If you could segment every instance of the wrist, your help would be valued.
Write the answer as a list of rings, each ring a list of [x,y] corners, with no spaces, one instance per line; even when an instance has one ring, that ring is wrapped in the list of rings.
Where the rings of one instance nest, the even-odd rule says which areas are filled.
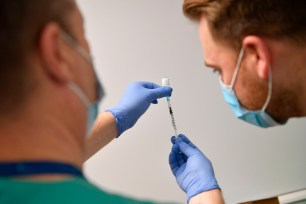
[[[116,137],[118,133],[117,132],[117,126],[115,120],[115,118],[111,113],[107,112],[102,112],[104,113],[100,113],[97,119],[93,128],[92,134],[86,141],[86,151],[85,160],[89,159],[91,157],[99,151]]]
[[[114,135],[118,135],[118,127],[116,122],[116,118],[111,112],[107,112],[107,111],[103,113],[102,113],[98,119],[99,120],[108,121],[108,124],[111,130],[113,135],[116,134]]]
[[[221,191],[220,189],[214,189],[212,190],[203,192],[196,195],[191,198],[188,203],[191,204],[224,204],[224,203]]]
[[[121,135],[125,130],[124,131],[121,124],[123,119],[121,118],[119,113],[116,111],[112,109],[108,109],[110,110],[105,111],[114,117],[115,118],[115,122],[117,129],[117,136],[116,138],[120,137]]]
[[[118,133],[118,130],[115,117],[112,113],[108,112],[101,112],[98,116],[93,128],[92,135],[93,136],[97,136],[100,138],[96,138],[102,140],[105,136],[105,134],[110,135],[114,138]],[[101,131],[103,131],[103,135],[102,133]]]

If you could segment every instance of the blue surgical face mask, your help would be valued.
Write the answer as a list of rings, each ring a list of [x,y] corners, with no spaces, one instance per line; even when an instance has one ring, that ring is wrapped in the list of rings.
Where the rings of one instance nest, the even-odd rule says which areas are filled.
[[[259,127],[266,128],[276,126],[281,124],[277,122],[267,113],[266,114],[266,109],[270,102],[272,94],[272,72],[270,67],[269,74],[269,85],[268,96],[264,105],[261,110],[253,111],[248,109],[244,107],[240,104],[233,88],[240,68],[244,53],[244,49],[241,49],[238,60],[232,80],[230,85],[225,85],[222,81],[220,77],[220,81],[221,87],[225,100],[229,105],[232,111],[235,113],[236,117],[244,121],[257,126]]]
[[[96,81],[96,98],[94,103],[91,103],[89,99],[79,86],[78,86],[73,82],[68,83],[68,87],[79,97],[87,109],[87,125],[86,136],[90,136],[92,129],[98,114],[98,107],[99,103],[105,95],[104,90],[96,74],[97,73],[95,73]],[[81,46],[70,36],[66,33],[62,31],[62,36],[64,40],[80,54],[91,66],[94,72],[95,72],[92,56]]]

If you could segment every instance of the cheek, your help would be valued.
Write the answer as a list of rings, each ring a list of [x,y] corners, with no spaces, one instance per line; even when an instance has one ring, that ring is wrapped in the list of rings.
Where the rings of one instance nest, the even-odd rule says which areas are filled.
[[[221,63],[220,67],[222,68],[222,73],[221,78],[224,84],[229,85],[231,84],[233,78],[234,70],[235,72],[235,67],[236,65],[232,62],[234,62],[233,60],[229,60],[228,61],[229,57],[224,57],[224,59]]]
[[[84,85],[84,86],[86,93],[86,94],[89,98],[91,102],[94,102],[96,99],[96,78],[93,69],[95,68],[91,66],[93,65],[87,64],[89,63],[84,63],[82,67],[81,66],[82,72],[81,79]]]
[[[241,67],[241,68],[238,74],[237,80],[234,87],[235,92],[238,99],[241,104],[248,109],[253,110],[259,110],[263,107],[268,95],[268,84],[267,82],[262,80],[255,74],[251,72],[246,70]]]
[[[95,80],[94,73],[90,64],[86,61],[81,58],[80,58],[76,60],[75,61],[74,67],[75,69],[75,81],[80,87],[84,92],[87,97],[88,97],[90,101],[94,101],[95,99]]]
[[[231,70],[225,68],[222,70],[222,74],[221,76],[222,82],[226,85],[231,85],[233,73],[232,74]]]

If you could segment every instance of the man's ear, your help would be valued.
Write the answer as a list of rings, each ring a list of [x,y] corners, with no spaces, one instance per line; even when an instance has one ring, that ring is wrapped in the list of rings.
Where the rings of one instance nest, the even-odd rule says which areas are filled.
[[[262,38],[255,36],[248,36],[243,39],[243,46],[245,50],[246,56],[252,58],[248,58],[251,60],[252,66],[256,68],[256,71],[259,77],[265,80],[269,79],[269,75],[271,66],[271,56],[269,50],[269,49],[266,43]]]
[[[66,83],[70,77],[70,73],[67,65],[67,61],[63,55],[62,49],[64,48],[63,41],[61,37],[61,28],[55,23],[48,23],[43,29],[39,38],[38,44],[39,50],[39,54],[42,60],[44,66],[43,67],[50,78],[54,80],[59,83]]]

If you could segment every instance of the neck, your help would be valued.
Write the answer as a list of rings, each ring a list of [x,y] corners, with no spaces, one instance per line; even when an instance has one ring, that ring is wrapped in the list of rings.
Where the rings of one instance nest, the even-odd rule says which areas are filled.
[[[305,81],[306,73],[306,47],[302,45],[295,44],[290,41],[274,41],[270,40],[269,45],[271,50],[273,71],[273,94],[270,107],[270,113],[274,113],[273,117],[279,119],[279,121],[285,121],[293,117],[306,117],[306,79]]]
[[[295,74],[291,77],[292,83],[289,85],[293,88],[291,92],[295,92],[296,96],[297,103],[296,104],[298,111],[298,115],[297,113],[296,117],[305,117],[306,115],[306,64],[306,51],[305,47],[304,49],[300,49],[295,52],[292,53],[296,53],[296,57],[292,60],[295,60],[292,62],[294,69],[289,70]]]
[[[4,119],[0,119],[0,162],[35,161],[44,161],[61,162],[74,165],[81,169],[84,160],[85,144],[85,140],[84,136],[86,127],[85,115],[86,111],[82,103],[65,87],[57,87],[58,90],[55,89],[43,92],[49,94],[43,94],[32,97],[36,101],[29,101],[23,111],[16,116]]]

